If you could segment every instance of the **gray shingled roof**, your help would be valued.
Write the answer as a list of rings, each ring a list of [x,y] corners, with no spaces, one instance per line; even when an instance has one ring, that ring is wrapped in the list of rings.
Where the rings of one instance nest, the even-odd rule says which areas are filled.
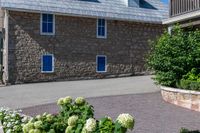
[[[156,23],[161,23],[163,19],[164,19],[168,17],[168,10],[167,5],[166,5],[158,0],[145,0],[141,3],[140,8],[136,7],[127,7],[123,2],[123,0],[1,0],[1,5],[0,5],[2,8],[6,8],[12,10],[17,10],[37,12],[44,12],[64,14],[83,16],[92,17],[99,17],[118,20],[122,20],[135,21],[141,22]],[[153,8],[155,9],[148,9],[150,8],[154,7]]]

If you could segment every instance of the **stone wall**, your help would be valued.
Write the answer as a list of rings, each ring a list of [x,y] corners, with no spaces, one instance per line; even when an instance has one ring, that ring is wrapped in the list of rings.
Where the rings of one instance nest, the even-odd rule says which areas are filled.
[[[110,20],[107,21],[107,39],[100,39],[96,38],[96,19],[92,18],[85,18],[65,16],[56,15],[55,18],[56,23],[54,36],[50,36],[40,35],[40,14],[35,13],[15,12],[11,11],[9,15],[9,78],[9,82],[13,83],[34,82],[58,80],[86,79],[91,78],[95,78],[114,77],[119,75],[140,74],[146,73],[144,57],[146,53],[149,49],[148,42],[149,39],[153,40],[162,33],[163,29],[162,25],[140,23],[120,21]],[[55,60],[55,72],[50,74],[41,73],[40,66],[41,68],[41,56],[46,53],[54,54]],[[107,72],[102,74],[96,72],[96,56],[98,54],[107,56],[108,65]]]
[[[200,92],[191,91],[187,90],[183,90],[177,89],[166,87],[161,87],[161,92],[162,96],[165,101],[182,107],[190,109],[195,111],[199,111],[200,113]]]

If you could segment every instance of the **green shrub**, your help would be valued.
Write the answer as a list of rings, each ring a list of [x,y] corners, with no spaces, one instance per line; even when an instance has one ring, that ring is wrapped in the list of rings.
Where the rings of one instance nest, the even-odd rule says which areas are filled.
[[[189,129],[181,128],[180,133],[200,133],[200,131],[195,130],[197,131],[191,131],[187,130]]]
[[[171,35],[166,32],[159,38],[155,41],[151,43],[152,47],[150,53],[148,54],[147,61],[147,65],[151,70],[155,71],[155,77],[156,83],[166,86],[176,87],[176,83],[180,81],[181,80],[183,75],[187,74],[192,68],[198,68],[200,65],[200,31],[196,31],[184,32],[183,31],[179,26],[176,26],[173,31],[173,35]]]
[[[14,128],[11,129],[13,130],[7,129],[10,128],[7,124],[3,124],[4,130],[7,133],[7,130],[11,131],[8,133],[63,133],[126,133],[128,129],[132,130],[134,126],[134,119],[131,115],[127,114],[123,114],[119,115],[116,121],[113,121],[111,118],[107,117],[97,120],[94,117],[94,111],[93,106],[90,105],[84,98],[80,97],[78,97],[75,101],[70,97],[66,97],[64,98],[60,98],[57,103],[58,104],[60,108],[60,112],[56,115],[52,115],[47,113],[42,114],[32,118],[25,122],[21,122],[22,117],[19,117],[20,123],[17,123],[19,127],[19,130]],[[10,114],[8,113],[1,113],[4,111],[0,111],[0,116],[0,121],[4,123],[6,121],[5,120],[14,122],[18,121],[18,118],[12,119],[10,120]]]
[[[191,90],[193,90],[200,91],[200,69],[194,68],[192,70],[185,75],[183,75],[183,78],[178,82],[177,83],[177,87],[184,89]]]
[[[103,118],[102,118],[99,123],[99,129],[100,133],[112,133],[113,132],[115,128],[115,124],[113,122],[111,118],[107,117]]]

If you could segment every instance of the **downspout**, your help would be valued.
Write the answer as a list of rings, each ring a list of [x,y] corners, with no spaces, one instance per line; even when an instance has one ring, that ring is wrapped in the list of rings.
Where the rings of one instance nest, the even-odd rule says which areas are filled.
[[[8,64],[8,52],[9,36],[9,32],[8,34],[9,30],[9,11],[5,9],[4,13],[5,11],[4,26],[4,43],[3,58],[3,65],[4,67],[3,80],[5,84],[8,84],[9,79]]]

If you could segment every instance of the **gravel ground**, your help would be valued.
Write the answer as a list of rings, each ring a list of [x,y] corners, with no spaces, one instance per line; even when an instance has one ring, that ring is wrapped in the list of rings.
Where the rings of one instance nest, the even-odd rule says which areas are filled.
[[[182,126],[192,130],[200,129],[200,113],[198,112],[191,111],[187,109],[181,108],[171,104],[164,102],[161,97],[160,92],[155,93],[137,94],[130,95],[112,96],[105,97],[89,98],[88,101],[94,106],[96,119],[102,117],[105,115],[110,116],[115,119],[120,113],[129,113],[135,116],[136,121],[134,130],[131,132],[136,133],[179,133],[179,130]],[[57,104],[53,103],[49,104],[25,108],[23,110],[24,114],[35,116],[33,115],[44,113],[42,112],[57,113],[58,109]]]

